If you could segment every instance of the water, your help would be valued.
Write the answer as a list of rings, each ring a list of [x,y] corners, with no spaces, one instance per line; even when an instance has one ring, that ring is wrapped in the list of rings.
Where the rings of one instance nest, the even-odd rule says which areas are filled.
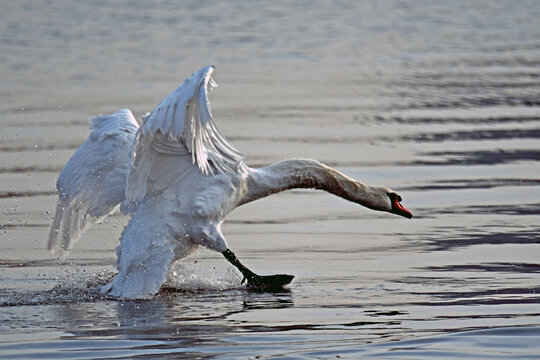
[[[310,359],[375,357],[409,359],[476,358],[534,359],[540,357],[540,240],[540,155],[539,150],[540,124],[540,8],[535,1],[447,2],[313,2],[231,3],[189,2],[179,6],[173,2],[83,3],[17,1],[5,3],[0,18],[1,97],[0,104],[0,358],[213,358],[226,359],[287,358]],[[321,192],[291,191],[240,207],[223,227],[232,249],[251,268],[263,274],[287,272],[297,276],[288,290],[278,293],[246,292],[238,276],[218,254],[203,250],[175,265],[165,290],[151,301],[124,302],[102,297],[98,288],[114,274],[115,247],[126,220],[117,215],[89,230],[65,260],[45,252],[46,236],[55,201],[54,181],[68,158],[88,135],[87,117],[129,106],[137,117],[151,109],[195,69],[215,63],[218,88],[210,95],[216,121],[227,138],[247,156],[248,165],[257,166],[291,157],[308,157],[317,159],[369,184],[388,186],[399,192],[416,217],[409,220],[370,211]]]

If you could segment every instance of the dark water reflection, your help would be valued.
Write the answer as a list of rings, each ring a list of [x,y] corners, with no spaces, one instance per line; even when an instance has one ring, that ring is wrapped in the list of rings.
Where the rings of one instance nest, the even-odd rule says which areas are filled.
[[[503,164],[518,161],[535,161],[540,158],[540,150],[535,149],[513,150],[480,150],[472,152],[470,151],[444,151],[428,152],[421,154],[439,159],[423,162],[419,161],[414,163],[419,164],[431,165],[490,165]]]
[[[492,245],[515,244],[529,244],[533,245],[538,244],[537,234],[539,233],[540,229],[528,231],[501,232],[487,233],[472,233],[448,236],[443,239],[435,240],[431,239],[424,242],[424,246],[426,246],[426,251],[444,251],[455,250],[458,248],[481,245]]]

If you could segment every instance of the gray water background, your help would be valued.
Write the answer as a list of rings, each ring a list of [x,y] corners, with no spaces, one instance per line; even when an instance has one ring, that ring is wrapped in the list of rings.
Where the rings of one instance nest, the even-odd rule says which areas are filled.
[[[0,16],[0,317],[0,358],[168,358],[235,359],[280,358],[309,359],[378,357],[408,359],[477,358],[540,359],[540,236],[540,7],[536,1],[374,1],[238,2],[54,1],[3,1]],[[369,184],[389,186],[400,193],[415,216],[412,220],[376,213],[318,191],[289,191],[236,209],[223,229],[231,247],[248,266],[261,273],[289,273],[297,275],[289,290],[279,293],[248,293],[220,255],[204,250],[175,264],[166,291],[149,301],[125,302],[100,298],[99,288],[114,272],[115,248],[126,219],[117,215],[89,230],[65,260],[45,251],[47,233],[56,199],[55,180],[63,165],[89,133],[87,117],[129,107],[139,119],[197,68],[216,64],[215,80],[221,85],[210,95],[215,121],[229,140],[246,155],[248,165],[259,166],[290,157],[315,158]]]

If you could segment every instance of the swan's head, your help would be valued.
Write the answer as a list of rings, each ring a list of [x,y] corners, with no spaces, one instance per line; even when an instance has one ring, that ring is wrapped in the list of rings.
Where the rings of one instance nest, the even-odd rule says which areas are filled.
[[[411,219],[413,216],[412,212],[405,208],[401,203],[402,199],[400,195],[390,189],[382,187],[374,188],[376,194],[372,197],[374,201],[370,207],[376,210],[386,211],[395,214]]]

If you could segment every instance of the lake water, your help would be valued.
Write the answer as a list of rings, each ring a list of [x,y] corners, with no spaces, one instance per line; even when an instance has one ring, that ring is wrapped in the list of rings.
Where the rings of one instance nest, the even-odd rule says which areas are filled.
[[[303,359],[358,358],[435,359],[460,358],[491,359],[540,359],[540,7],[536,1],[414,1],[386,1],[233,2],[107,2],[29,1],[3,2],[0,17],[0,94],[0,359],[50,358]],[[368,184],[388,186],[399,192],[415,217],[411,220],[369,210],[319,191],[289,191],[238,208],[223,227],[229,244],[246,265],[262,274],[289,273],[297,276],[288,289],[278,293],[247,292],[221,255],[205,249],[175,264],[166,289],[152,300],[132,302],[101,298],[98,288],[114,274],[115,248],[126,220],[117,214],[89,230],[65,259],[58,259],[45,250],[47,233],[56,201],[55,180],[66,161],[89,133],[87,117],[131,107],[138,119],[194,71],[207,64],[216,64],[215,79],[221,86],[210,94],[215,121],[228,139],[246,155],[248,165],[259,166],[290,157],[315,158]]]

